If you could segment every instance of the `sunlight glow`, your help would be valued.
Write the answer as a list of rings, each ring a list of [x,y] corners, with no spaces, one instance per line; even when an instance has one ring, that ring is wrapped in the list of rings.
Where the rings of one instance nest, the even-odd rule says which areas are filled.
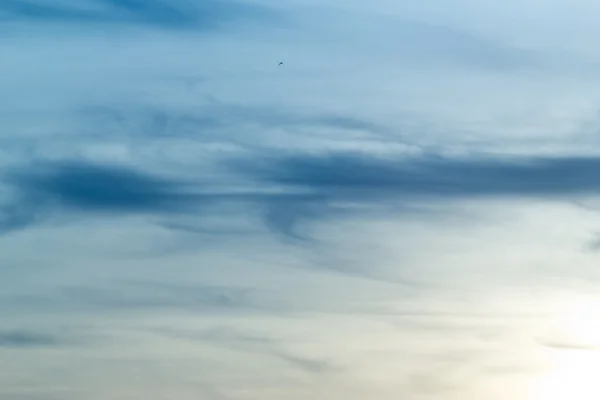
[[[532,400],[563,400],[572,399],[585,400],[600,399],[600,350],[600,308],[600,300],[594,299],[582,299],[567,307],[559,321],[561,334],[559,339],[550,346],[552,352],[548,371],[538,380],[534,384]]]
[[[564,317],[564,328],[569,338],[579,346],[584,347],[595,348],[600,347],[600,299],[585,299],[574,304]]]

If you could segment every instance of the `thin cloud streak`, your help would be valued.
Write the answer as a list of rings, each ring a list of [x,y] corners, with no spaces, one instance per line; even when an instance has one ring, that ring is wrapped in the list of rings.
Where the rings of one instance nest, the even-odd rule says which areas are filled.
[[[108,27],[116,27],[130,25],[146,26],[163,29],[176,30],[187,30],[191,29],[206,30],[213,30],[218,28],[221,23],[228,22],[238,19],[262,19],[274,17],[274,12],[265,8],[233,0],[204,0],[200,2],[181,0],[79,0],[76,5],[63,2],[50,1],[2,0],[0,4],[0,12],[5,22],[30,23],[49,23],[87,25],[98,25]]]
[[[216,327],[212,329],[200,332],[193,332],[175,331],[163,332],[165,335],[177,338],[206,342],[227,348],[249,353],[269,356],[284,362],[300,370],[313,374],[323,375],[322,374],[338,372],[338,367],[331,363],[323,360],[319,360],[297,355],[283,349],[281,342],[265,336],[255,335],[238,331],[239,330],[223,327]]]
[[[395,158],[355,153],[333,153],[322,155],[292,155],[288,157],[267,157],[246,162],[231,162],[235,169],[261,181],[287,186],[311,189],[336,198],[360,199],[372,197],[410,197],[431,196],[441,198],[479,196],[554,196],[598,193],[600,189],[600,180],[596,173],[600,165],[600,157],[553,157],[489,158],[479,157],[453,158],[431,155]]]
[[[14,330],[10,331],[0,331],[0,348],[28,348],[47,347],[51,347],[64,344],[65,342],[63,337],[53,335],[44,333],[26,330]]]

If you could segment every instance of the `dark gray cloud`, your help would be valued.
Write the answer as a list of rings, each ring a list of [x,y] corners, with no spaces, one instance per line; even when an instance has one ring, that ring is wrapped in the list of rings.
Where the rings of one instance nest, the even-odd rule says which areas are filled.
[[[495,196],[557,196],[579,194],[592,194],[600,192],[600,176],[597,172],[600,165],[600,157],[528,158],[469,158],[459,159],[430,155],[408,158],[387,158],[364,154],[333,154],[324,155],[294,155],[290,156],[258,158],[245,162],[233,162],[234,167],[237,171],[246,173],[262,182],[312,190],[334,199],[363,199],[383,197],[444,197]]]
[[[66,161],[55,163],[41,163],[5,173],[5,182],[14,190],[14,199],[0,208],[0,228],[5,231],[26,226],[61,211],[97,213],[132,213],[141,212],[164,213],[180,212],[195,206],[200,199],[187,191],[183,183],[155,176],[122,166],[97,164],[80,161]]]
[[[304,198],[299,197],[294,199],[274,198],[264,199],[267,225],[276,232],[291,236],[296,232],[297,223],[308,218],[322,219],[334,212],[347,212],[353,210],[365,212],[365,208],[392,208],[396,211],[414,212],[415,200],[441,201],[454,199],[478,197],[550,197],[557,198],[600,193],[600,158],[591,157],[537,158],[447,158],[433,155],[394,158],[363,154],[333,153],[324,155],[293,155],[256,157],[249,160],[235,160],[229,165],[236,171],[247,176],[260,184],[275,185],[304,193]],[[348,207],[355,204],[362,207]]]
[[[36,166],[24,173],[12,175],[18,180],[19,186],[30,194],[38,192],[48,197],[53,197],[68,207],[93,211],[130,211],[134,210],[171,212],[179,210],[198,200],[198,197],[193,195],[194,186],[190,183],[159,176],[130,167],[114,165],[87,163],[83,161],[67,161],[58,163]]]
[[[199,216],[217,210],[220,204],[235,205],[242,213],[260,212],[268,229],[294,239],[308,239],[307,235],[298,232],[298,222],[313,219],[319,220],[345,212],[392,208],[414,213],[415,200],[442,201],[452,199],[499,196],[568,198],[574,196],[600,193],[600,158],[591,157],[539,158],[449,158],[430,156],[395,158],[353,153],[318,155],[302,154],[275,156],[258,154],[249,159],[238,159],[226,162],[223,178],[243,183],[244,191],[219,191],[214,180],[207,182],[190,182],[158,176],[124,166],[94,164],[83,161],[68,161],[40,164],[7,173],[5,182],[14,190],[14,199],[0,208],[0,218],[3,230],[19,228],[63,212],[128,214],[138,213]]]
[[[85,0],[71,1],[49,0],[45,1],[21,0],[0,0],[0,20],[18,22],[26,21],[71,23],[84,24],[116,25],[131,24],[144,25],[170,29],[216,29],[221,23],[239,19],[265,18],[272,15],[271,11],[257,6],[234,0],[207,0],[197,1],[175,0]]]
[[[6,185],[12,190],[13,196],[0,207],[0,230],[7,231],[23,228],[31,224],[43,222],[53,217],[78,213],[91,215],[98,214],[123,215],[144,213],[154,215],[200,215],[213,205],[225,204],[258,205],[266,210],[272,210],[292,202],[300,202],[304,208],[314,196],[288,193],[265,194],[259,186],[243,192],[223,192],[213,187],[204,185],[200,182],[188,182],[159,176],[130,167],[121,165],[109,165],[78,160],[70,161],[35,163],[29,166],[9,171],[4,175]],[[286,230],[286,216],[266,211],[266,220],[282,231]]]
[[[0,348],[5,347],[17,347],[22,348],[55,346],[65,343],[62,337],[49,334],[24,330],[12,330],[10,331],[0,331]]]
[[[52,164],[42,164],[9,175],[9,180],[28,196],[38,199],[44,198],[71,208],[93,211],[101,211],[114,212],[139,210],[144,211],[173,211],[179,209],[190,201],[190,194],[186,194],[184,184],[158,177],[123,166],[94,164],[81,161],[66,161]]]

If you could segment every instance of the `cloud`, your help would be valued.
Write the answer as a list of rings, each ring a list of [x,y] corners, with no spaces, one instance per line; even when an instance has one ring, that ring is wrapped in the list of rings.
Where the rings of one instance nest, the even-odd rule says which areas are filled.
[[[584,250],[596,253],[600,250],[600,238],[596,233],[593,238],[586,243],[583,247]],[[585,208],[585,205],[581,206]]]
[[[263,219],[267,227],[272,231],[282,234],[286,237],[304,242],[310,239],[309,236],[298,231],[297,223],[301,220],[318,218],[322,218],[334,211],[327,205],[327,198],[320,196],[299,196],[297,197],[276,197],[266,198],[261,201],[259,205],[263,212]]]
[[[182,184],[164,179],[129,168],[116,165],[105,165],[89,163],[83,161],[65,162],[50,164],[42,164],[14,174],[10,179],[26,196],[50,198],[68,207],[85,210],[96,211],[124,211],[139,210],[170,211],[178,209],[181,204],[185,204],[188,198],[184,192]]]
[[[413,212],[417,199],[424,199],[435,202],[460,199],[509,197],[518,198],[567,198],[580,195],[592,195],[600,192],[600,180],[596,173],[600,165],[600,157],[574,157],[550,158],[534,157],[512,158],[452,158],[432,155],[391,157],[364,153],[299,154],[278,156],[262,156],[259,151],[251,158],[234,158],[223,162],[224,169],[215,171],[216,177],[223,176],[220,187],[216,178],[206,182],[164,177],[123,165],[100,164],[81,160],[39,163],[7,173],[7,183],[16,195],[2,207],[2,226],[4,230],[20,228],[64,212],[123,215],[134,214],[199,216],[217,211],[219,206],[232,205],[243,215],[259,212],[268,228],[290,238],[306,240],[307,236],[297,231],[297,222],[305,220],[321,220],[340,212],[365,212],[369,209],[393,207],[397,211]],[[243,190],[235,189],[236,185],[243,185]],[[248,184],[248,177],[255,183]]]
[[[167,178],[124,165],[99,163],[82,160],[34,163],[25,167],[12,170],[5,174],[5,183],[14,193],[0,208],[0,228],[5,231],[23,228],[31,224],[44,222],[52,217],[76,213],[92,215],[129,215],[136,214],[159,215],[200,215],[213,205],[239,204],[246,207],[258,205],[267,211],[266,220],[268,225],[284,231],[288,229],[290,223],[288,215],[276,212],[279,205],[288,205],[292,202],[303,202],[297,210],[299,215],[304,215],[303,209],[314,196],[289,193],[270,193],[259,188],[251,188],[244,191],[226,190],[197,182]],[[174,228],[180,229],[175,223]]]
[[[232,310],[239,309],[251,309],[257,306],[251,289],[243,287],[227,286],[195,285],[157,283],[147,282],[131,282],[133,283],[114,286],[110,288],[88,287],[78,287],[64,288],[63,293],[67,301],[73,301],[82,302],[92,306],[104,308],[146,308],[161,307],[180,308]]]
[[[146,141],[150,138],[157,138],[174,140],[184,138],[211,140],[254,148],[267,147],[273,144],[272,139],[261,146],[256,140],[256,136],[267,137],[278,136],[291,140],[301,134],[304,140],[313,141],[328,139],[342,140],[353,133],[364,133],[363,139],[389,141],[392,133],[390,127],[367,119],[343,113],[313,109],[298,110],[282,106],[274,107],[238,104],[211,98],[202,100],[190,107],[176,107],[149,105],[136,105],[98,106],[82,107],[77,115],[85,133],[94,138],[106,138],[109,134],[113,139],[140,138]],[[394,135],[395,142],[402,141],[398,135]]]
[[[13,390],[8,390],[0,389],[0,394],[3,398],[11,400],[63,400],[67,398],[77,398],[76,390],[63,389],[59,389],[51,387],[47,387],[44,389],[37,389]]]
[[[86,0],[74,2],[60,1],[3,0],[0,4],[0,16],[4,21],[15,22],[33,21],[38,22],[61,23],[92,24],[108,26],[131,25],[149,26],[166,29],[215,29],[223,22],[242,18],[246,19],[255,17],[259,18],[266,17],[272,13],[258,6],[232,0],[209,0],[198,2],[182,0]]]
[[[263,335],[257,335],[243,332],[239,330],[227,327],[217,327],[198,332],[193,332],[178,330],[161,331],[161,333],[171,337],[208,342],[214,345],[224,346],[228,349],[268,356],[277,359],[305,372],[316,374],[330,373],[338,371],[338,367],[331,363],[323,360],[319,360],[297,355],[283,349],[283,343]]]
[[[0,331],[0,348],[5,347],[18,348],[41,347],[55,346],[64,343],[64,339],[61,337],[44,333],[22,330],[15,330],[11,331]]]
[[[556,335],[548,335],[545,337],[540,337],[536,339],[537,343],[542,346],[558,350],[593,350],[598,349],[596,345],[589,343],[585,343],[585,341],[579,341],[573,338],[570,338],[565,335],[554,334]]]
[[[478,157],[454,158],[432,155],[396,158],[354,153],[332,153],[323,155],[296,155],[256,159],[246,162],[232,162],[233,167],[240,172],[245,172],[261,181],[290,187],[309,189],[335,199],[365,199],[381,197],[432,197],[437,198],[483,196],[557,196],[579,194],[594,194],[600,190],[600,180],[596,173],[600,165],[600,157],[553,157],[491,158]]]
[[[325,373],[334,372],[338,370],[337,366],[329,362],[322,360],[312,359],[290,354],[279,350],[272,352],[273,355],[290,364],[298,368],[311,373],[316,373],[321,374]]]
[[[574,26],[581,8],[552,5],[541,20],[535,16],[547,6],[496,1],[416,2],[339,0],[278,2],[270,0],[0,0],[3,43],[0,171],[0,350],[20,356],[0,364],[0,391],[8,399],[44,395],[62,399],[121,398],[229,399],[249,396],[267,400],[285,398],[390,399],[432,396],[463,399],[520,397],[521,376],[506,375],[535,364],[541,348],[534,338],[571,291],[583,290],[575,275],[593,289],[598,254],[578,252],[590,232],[599,232],[597,213],[556,202],[589,199],[600,192],[600,157],[593,156],[597,123],[581,128],[581,118],[592,116],[600,98],[590,66],[597,51]],[[54,327],[75,327],[100,340],[83,341]],[[565,44],[594,48],[592,54],[558,51]],[[556,18],[564,8],[571,18]]]
[[[99,213],[139,213],[143,212],[166,213],[177,212],[195,205],[199,199],[186,192],[184,184],[144,173],[124,166],[96,164],[82,161],[65,161],[54,163],[42,163],[12,171],[6,175],[6,181],[15,191],[14,199],[1,208],[0,218],[2,229],[7,230],[22,227],[60,211]]]
[[[266,306],[258,298],[252,288],[232,285],[216,285],[200,284],[194,285],[161,283],[157,282],[136,280],[135,282],[128,282],[62,285],[47,293],[10,296],[5,296],[1,299],[7,307],[19,308],[23,306],[25,310],[82,310],[86,312],[102,310],[128,309],[133,310],[158,309],[180,309],[224,312],[228,311],[251,310],[259,310]]]
[[[544,341],[538,341],[543,346],[559,350],[593,350],[598,347],[592,345],[582,344],[574,342],[560,341],[555,341],[548,340]]]
[[[308,218],[322,219],[337,212],[365,212],[371,209],[392,209],[396,212],[415,212],[420,200],[438,202],[476,198],[570,198],[575,196],[600,194],[600,180],[596,172],[600,166],[600,157],[525,157],[517,158],[477,157],[453,158],[426,154],[418,156],[400,156],[394,157],[363,153],[332,152],[327,154],[301,154],[255,157],[251,159],[232,161],[229,165],[234,170],[264,185],[277,185],[281,188],[302,193],[304,197],[291,198],[264,198],[262,204],[267,210],[266,219],[268,226],[277,232],[292,236],[298,222]]]

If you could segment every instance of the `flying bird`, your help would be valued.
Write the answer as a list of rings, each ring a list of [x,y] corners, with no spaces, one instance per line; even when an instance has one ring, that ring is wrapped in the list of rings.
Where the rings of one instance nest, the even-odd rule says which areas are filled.
[[[284,65],[283,64],[283,62],[279,62],[278,66]]]

